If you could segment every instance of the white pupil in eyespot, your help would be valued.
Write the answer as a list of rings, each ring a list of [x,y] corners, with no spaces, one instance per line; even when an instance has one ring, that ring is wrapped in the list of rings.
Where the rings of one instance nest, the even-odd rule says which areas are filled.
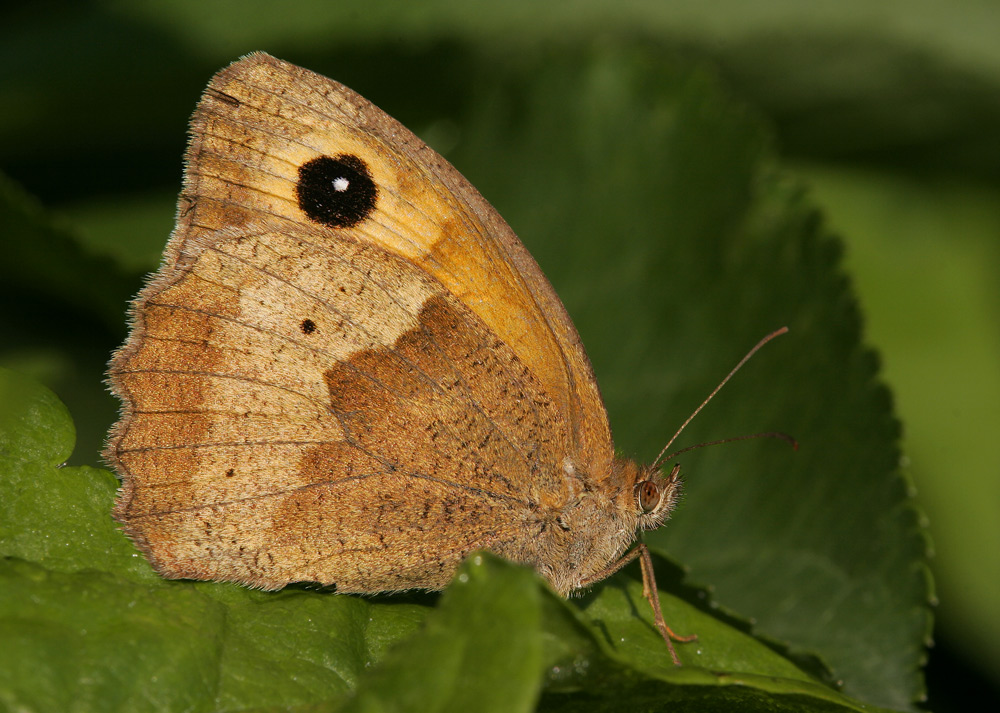
[[[339,192],[343,192],[347,190],[349,186],[349,180],[343,177],[339,177],[333,180],[333,187],[335,191]]]

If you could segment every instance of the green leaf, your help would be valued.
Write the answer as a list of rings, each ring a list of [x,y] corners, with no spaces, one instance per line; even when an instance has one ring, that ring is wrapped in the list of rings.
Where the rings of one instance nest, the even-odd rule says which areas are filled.
[[[363,679],[345,711],[399,710],[450,711],[533,711],[541,683],[542,647],[540,588],[533,572],[478,553],[467,560],[420,632],[394,651],[369,675]]]
[[[0,703],[40,710],[92,709],[97,710],[244,708],[259,704],[284,705],[325,699],[354,685],[372,655],[381,655],[389,641],[413,630],[425,607],[398,601],[379,606],[379,622],[370,622],[372,604],[359,598],[290,589],[269,595],[228,584],[168,582],[157,576],[110,519],[116,479],[106,471],[85,467],[57,467],[72,447],[72,425],[65,409],[49,391],[6,370],[0,370],[0,508],[0,553],[4,583],[0,590],[0,626],[5,644],[0,650]]]
[[[113,491],[103,470],[56,466],[72,445],[72,429],[67,413],[50,392],[8,371],[0,371],[0,389],[5,407],[0,425],[0,500],[20,505],[4,513],[0,560],[0,702],[15,710],[210,710],[340,703],[346,710],[532,710],[544,681],[551,684],[545,707],[562,707],[572,700],[605,698],[610,684],[639,701],[654,695],[662,702],[701,698],[703,693],[678,694],[677,686],[734,688],[716,699],[768,711],[785,699],[811,699],[808,708],[858,710],[852,703],[818,684],[759,642],[663,592],[666,613],[675,626],[697,628],[713,648],[706,656],[684,649],[684,660],[714,669],[758,671],[751,675],[721,675],[690,665],[680,670],[671,665],[635,578],[621,577],[601,585],[585,599],[583,612],[549,591],[532,572],[481,553],[469,559],[435,609],[397,597],[370,599],[292,588],[276,593],[255,592],[235,585],[165,581],[152,574],[121,534],[106,525]],[[89,534],[73,522],[89,520],[95,526]]]
[[[983,547],[983,543],[1000,542],[1000,520],[995,515],[1000,496],[1000,450],[993,445],[1000,411],[1000,344],[994,327],[1000,320],[996,274],[1000,211],[996,190],[979,182],[953,178],[914,180],[899,172],[811,167],[804,167],[816,196],[829,210],[832,222],[844,233],[849,249],[847,259],[857,280],[873,339],[878,339],[885,355],[885,374],[898,393],[900,413],[906,417],[905,449],[921,500],[934,529],[935,577],[941,603],[935,616],[952,644],[983,670],[1000,671],[1000,607],[995,606],[1000,586],[1000,547]],[[913,289],[913,278],[919,279],[920,290]]]
[[[88,569],[125,572],[136,576],[143,571],[152,580],[151,572],[131,544],[124,540],[109,515],[108,507],[117,485],[116,477],[106,471],[87,467],[62,467],[73,448],[75,430],[66,409],[51,392],[6,370],[0,370],[0,481],[6,495],[0,501],[0,555],[45,563],[48,568],[63,572],[77,572]]]
[[[189,587],[143,587],[102,572],[89,571],[68,574],[10,557],[0,558],[0,638],[5,643],[0,654],[0,705],[10,710],[102,710],[106,711],[203,709],[214,693],[221,622],[220,608]]]
[[[692,581],[710,586],[720,605],[754,619],[758,632],[797,651],[819,654],[848,692],[863,700],[903,708],[923,691],[919,670],[930,625],[926,541],[899,468],[899,429],[886,388],[877,381],[877,356],[860,344],[860,316],[839,265],[840,243],[826,232],[796,183],[773,170],[761,129],[719,91],[711,77],[639,51],[619,51],[607,46],[591,63],[551,57],[518,102],[527,105],[523,117],[504,116],[502,98],[484,101],[483,127],[470,131],[470,158],[454,157],[521,235],[555,285],[577,323],[604,391],[618,444],[626,453],[652,459],[676,428],[758,338],[784,324],[792,331],[757,355],[691,425],[675,447],[764,431],[790,431],[802,445],[796,454],[779,442],[746,443],[685,454],[686,498],[673,520],[648,538],[690,566]]]

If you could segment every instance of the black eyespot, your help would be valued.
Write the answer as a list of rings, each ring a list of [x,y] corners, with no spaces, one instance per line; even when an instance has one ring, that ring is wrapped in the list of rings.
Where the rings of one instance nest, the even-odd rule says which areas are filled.
[[[642,481],[635,486],[635,491],[639,506],[645,514],[651,512],[658,506],[660,499],[660,489],[653,481]]]
[[[311,334],[316,331],[317,327],[314,321],[310,319],[305,319],[300,323],[300,328],[303,333],[307,335]]]
[[[334,157],[320,156],[300,166],[298,183],[296,189],[299,206],[311,220],[333,228],[353,227],[368,217],[374,209],[378,198],[378,191],[366,163],[356,156],[348,154],[342,154]]]

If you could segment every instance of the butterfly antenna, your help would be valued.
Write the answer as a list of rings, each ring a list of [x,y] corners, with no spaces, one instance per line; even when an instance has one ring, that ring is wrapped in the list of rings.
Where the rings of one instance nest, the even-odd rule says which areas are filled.
[[[788,327],[783,327],[767,335],[758,342],[736,365],[681,425],[662,450],[653,463],[653,467],[657,466],[664,458],[673,443],[688,425],[747,361],[761,348],[767,343],[773,339],[788,332]],[[721,440],[689,447],[669,454],[668,458],[693,449],[716,444],[762,437],[776,437],[788,441],[797,449],[797,444],[789,435],[778,433],[763,433]]]
[[[773,438],[785,441],[792,446],[794,450],[798,450],[798,442],[791,436],[782,432],[764,432],[700,443],[674,451],[661,459],[668,460],[676,456],[687,452],[705,447],[730,443],[740,441],[763,438]]]

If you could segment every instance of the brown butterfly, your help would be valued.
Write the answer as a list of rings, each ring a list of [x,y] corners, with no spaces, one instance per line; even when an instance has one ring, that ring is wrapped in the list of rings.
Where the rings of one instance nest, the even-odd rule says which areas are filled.
[[[110,365],[110,384],[124,406],[104,454],[123,479],[114,515],[163,577],[234,581],[270,590],[301,580],[333,585],[342,593],[444,588],[466,553],[482,548],[533,567],[563,596],[608,576],[640,556],[646,593],[676,663],[670,632],[660,612],[649,554],[641,543],[629,552],[638,532],[663,524],[678,497],[679,466],[667,472],[615,456],[606,411],[581,340],[556,293],[504,220],[451,165],[393,119],[346,87],[314,73],[257,52],[216,74],[194,113],[176,224],[162,266],[132,304],[132,331]]]

